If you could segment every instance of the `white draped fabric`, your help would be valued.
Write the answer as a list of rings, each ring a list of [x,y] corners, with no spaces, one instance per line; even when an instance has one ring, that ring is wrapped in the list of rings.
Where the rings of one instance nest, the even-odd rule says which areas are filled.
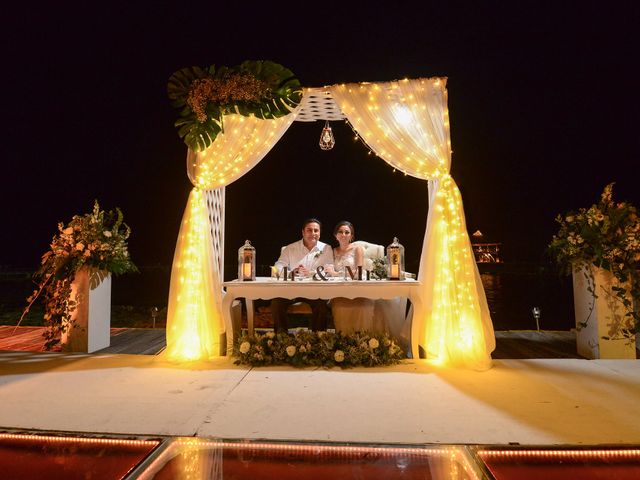
[[[431,181],[429,212],[420,263],[419,278],[422,283],[422,311],[414,312],[414,319],[420,326],[418,342],[425,349],[427,357],[439,363],[483,370],[491,367],[491,353],[495,347],[495,338],[484,291],[475,261],[466,227],[460,191],[450,175],[451,150],[447,100],[446,79],[433,78],[370,84],[346,84],[330,87],[331,94],[357,133],[377,155],[396,168],[409,175]]]
[[[295,110],[292,114],[273,120],[265,120],[237,115],[224,116],[224,133],[220,133],[210,147],[202,152],[188,152],[187,167],[189,178],[194,186],[185,209],[176,246],[172,268],[167,317],[167,346],[165,353],[167,358],[177,360],[194,360],[207,359],[221,354],[220,335],[225,332],[221,307],[222,299],[221,279],[216,254],[223,254],[213,250],[204,190],[224,187],[236,180],[253,168],[277,142],[295,119]]]

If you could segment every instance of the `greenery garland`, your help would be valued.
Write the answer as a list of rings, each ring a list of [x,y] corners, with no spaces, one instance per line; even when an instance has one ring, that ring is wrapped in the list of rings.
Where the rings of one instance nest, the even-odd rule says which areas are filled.
[[[202,151],[210,145],[219,133],[224,131],[223,117],[227,114],[253,115],[262,119],[273,119],[286,115],[299,104],[302,98],[302,89],[299,81],[289,69],[270,61],[246,61],[237,66],[231,67],[221,66],[217,68],[213,65],[207,68],[195,67],[186,67],[173,73],[169,79],[167,90],[173,106],[180,110],[180,117],[175,123],[180,137],[192,151]]]
[[[309,366],[330,368],[337,366],[341,368],[387,366],[395,364],[406,358],[405,352],[400,348],[395,340],[384,333],[358,332],[347,335],[337,332],[322,332],[300,331],[294,334],[268,332],[264,334],[249,335],[245,332],[234,345],[234,356],[238,357],[234,364],[255,366],[288,365],[300,368]]]

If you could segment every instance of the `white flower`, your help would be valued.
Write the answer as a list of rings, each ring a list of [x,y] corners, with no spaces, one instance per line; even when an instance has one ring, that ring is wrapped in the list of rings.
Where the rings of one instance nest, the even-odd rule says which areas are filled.
[[[250,348],[250,343],[246,341],[241,344],[239,349],[240,353],[245,354],[249,352]]]
[[[267,344],[270,348],[273,344],[273,340],[269,339],[267,342]]]
[[[105,237],[111,237],[112,235],[113,234],[109,231],[104,231],[103,233]]]
[[[369,347],[372,349],[378,348],[379,347],[379,343],[377,339],[375,338],[371,338],[368,343]]]
[[[80,242],[76,244],[75,249],[79,251],[85,250],[84,249],[84,244],[81,242]]]
[[[304,345],[300,347],[299,350],[301,353],[305,353],[306,351],[306,349]]]
[[[71,227],[69,227],[65,229],[64,228],[63,233],[67,235],[71,235],[73,232],[73,228]]]
[[[293,357],[295,355],[296,351],[296,347],[292,345],[291,345],[286,348],[286,352],[289,357]]]
[[[344,361],[344,352],[341,350],[336,350],[334,354],[334,358],[337,363],[340,363]]]

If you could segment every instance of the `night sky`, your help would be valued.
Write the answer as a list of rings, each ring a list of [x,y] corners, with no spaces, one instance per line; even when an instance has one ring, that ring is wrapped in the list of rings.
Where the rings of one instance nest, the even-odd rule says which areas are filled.
[[[190,185],[185,172],[186,149],[172,124],[178,118],[166,95],[166,82],[173,72],[185,66],[236,65],[247,59],[269,59],[290,68],[305,86],[437,76],[447,76],[453,153],[452,174],[461,189],[469,233],[479,229],[490,239],[502,242],[505,260],[539,262],[555,228],[555,214],[595,203],[606,183],[616,181],[614,196],[640,206],[638,57],[640,10],[637,2],[575,2],[575,7],[509,2],[499,8],[488,2],[476,2],[474,7],[454,8],[419,2],[419,8],[386,8],[363,2],[359,8],[323,2],[308,2],[297,6],[274,2],[272,10],[234,1],[231,7],[213,1],[205,8],[182,2],[141,7],[128,4],[87,2],[84,6],[14,6],[2,13],[3,119],[1,211],[2,239],[0,265],[35,268],[60,222],[90,210],[96,198],[106,210],[119,206],[133,231],[129,248],[138,265],[170,265]],[[386,245],[397,235],[407,250],[408,270],[416,270],[425,227],[427,208],[427,183],[395,172],[383,160],[370,156],[345,123],[333,122],[337,145],[330,153],[317,147],[322,124],[296,122],[255,170],[227,188],[226,270],[235,269],[235,252],[247,237],[256,245],[259,264],[272,264],[280,246],[299,238],[302,219],[315,215],[324,222],[323,240],[329,243],[332,225],[343,218],[353,221],[359,238]]]

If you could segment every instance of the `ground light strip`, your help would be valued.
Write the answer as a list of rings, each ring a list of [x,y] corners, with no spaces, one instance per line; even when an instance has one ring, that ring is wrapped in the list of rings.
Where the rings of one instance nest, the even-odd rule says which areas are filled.
[[[587,457],[594,456],[620,458],[628,458],[640,456],[640,449],[589,449],[587,450],[481,450],[476,453],[479,455],[489,457],[523,457],[552,458],[572,456],[577,457]]]
[[[161,442],[158,440],[143,440],[96,438],[65,436],[59,436],[32,434],[16,434],[0,433],[0,439],[19,440],[23,440],[30,441],[34,440],[47,441],[57,443],[80,443],[93,444],[116,445],[128,445],[132,446],[147,445],[157,445]]]

